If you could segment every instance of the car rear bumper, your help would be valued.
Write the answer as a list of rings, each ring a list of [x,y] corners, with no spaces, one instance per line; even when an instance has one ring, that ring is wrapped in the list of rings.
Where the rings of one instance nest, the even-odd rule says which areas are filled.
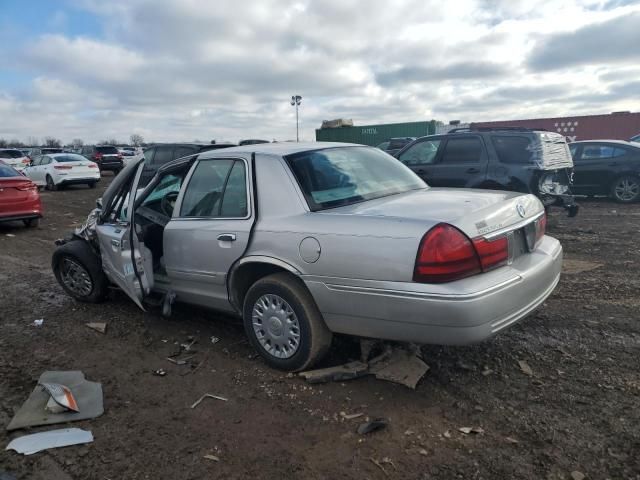
[[[56,183],[58,185],[66,185],[81,184],[96,183],[100,181],[99,172],[97,176],[74,177],[68,178],[63,177],[59,179]]]
[[[317,304],[329,328],[334,332],[359,336],[425,344],[461,345],[482,341],[524,318],[539,306],[553,291],[559,281],[562,263],[562,249],[558,241],[546,236],[536,251],[518,258],[512,265],[503,267],[494,271],[446,284],[432,285],[412,283],[386,282],[319,277],[303,277]]]

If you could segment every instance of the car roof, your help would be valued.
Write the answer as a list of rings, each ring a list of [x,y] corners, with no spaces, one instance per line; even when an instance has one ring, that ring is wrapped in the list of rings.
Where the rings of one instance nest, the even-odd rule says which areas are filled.
[[[629,146],[637,146],[637,142],[631,142],[620,140],[607,140],[603,139],[601,140],[586,140],[571,142],[571,144],[597,143],[601,143],[614,144]]]
[[[275,142],[277,143],[256,144],[233,147],[222,150],[204,152],[200,155],[211,154],[216,154],[216,156],[225,155],[229,153],[253,153],[271,155],[284,156],[302,152],[329,148],[361,146],[365,145],[357,144],[333,142]]]

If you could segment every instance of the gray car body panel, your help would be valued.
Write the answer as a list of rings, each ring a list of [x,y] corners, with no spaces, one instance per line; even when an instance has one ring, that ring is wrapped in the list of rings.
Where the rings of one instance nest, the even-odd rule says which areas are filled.
[[[240,219],[179,219],[184,187],[176,200],[173,217],[165,227],[164,239],[166,275],[156,279],[155,288],[162,291],[173,290],[181,300],[239,314],[241,309],[230,301],[229,280],[237,269],[253,262],[273,264],[298,276],[307,286],[330,329],[339,333],[420,343],[463,344],[482,340],[524,317],[546,299],[558,282],[562,260],[562,248],[557,240],[546,236],[535,251],[493,271],[443,284],[423,284],[412,281],[416,256],[422,237],[441,221],[453,225],[472,238],[494,236],[534,221],[545,211],[536,196],[502,191],[424,188],[346,206],[315,212],[310,210],[298,185],[283,156],[307,150],[346,146],[342,144],[313,143],[248,145],[200,154],[185,181],[186,186],[198,162],[210,159],[235,158],[244,161],[248,171],[249,215]],[[217,239],[220,234],[234,234],[237,239],[230,244]]]

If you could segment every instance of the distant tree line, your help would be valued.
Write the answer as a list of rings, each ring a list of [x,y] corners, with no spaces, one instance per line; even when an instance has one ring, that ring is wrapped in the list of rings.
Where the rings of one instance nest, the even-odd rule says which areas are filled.
[[[47,147],[60,148],[63,146],[63,142],[59,139],[51,136],[45,136],[41,141],[39,137],[31,136],[27,137],[25,143],[17,139],[10,139],[0,138],[0,148],[22,148],[36,146],[43,146]],[[132,134],[130,137],[130,145],[138,147],[144,145],[144,139],[142,135],[138,134]],[[119,141],[112,137],[110,138],[106,138],[96,144],[100,145],[122,145]],[[85,144],[82,138],[74,138],[70,144],[75,148],[80,148]]]

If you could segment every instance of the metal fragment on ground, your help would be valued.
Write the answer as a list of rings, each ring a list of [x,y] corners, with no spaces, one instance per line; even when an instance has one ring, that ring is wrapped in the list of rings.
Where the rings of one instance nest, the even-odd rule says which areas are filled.
[[[303,378],[309,383],[323,383],[333,381],[343,381],[358,378],[368,374],[368,365],[359,361],[354,361],[339,366],[307,371],[299,373],[299,376]]]
[[[96,382],[87,381],[82,371],[47,371],[41,375],[38,383],[55,383],[64,385],[72,391],[80,412],[66,411],[58,413],[49,412],[46,408],[51,396],[42,386],[37,385],[15,415],[7,427],[9,431],[32,426],[56,424],[89,419],[98,417],[104,413],[102,385]]]
[[[519,359],[518,364],[519,366],[521,371],[525,374],[529,376],[533,376],[533,371],[526,361],[520,360]]]
[[[387,419],[379,418],[360,424],[356,430],[358,434],[363,435],[385,428],[388,424]]]
[[[378,363],[370,368],[370,373],[376,376],[377,379],[384,380],[404,385],[415,390],[417,384],[429,369],[429,366],[419,358],[415,353],[400,349],[394,349],[389,358]]]
[[[86,323],[85,325],[89,328],[98,332],[104,334],[106,333],[107,325],[107,323],[103,323],[99,322],[101,323]]]
[[[61,384],[44,382],[39,384],[51,395],[51,398],[59,405],[67,409],[75,412],[79,412],[79,408],[71,390],[66,386]]]
[[[5,450],[12,450],[25,455],[30,455],[48,449],[88,443],[93,442],[93,436],[91,432],[75,428],[69,428],[37,433],[20,437],[10,442]]]
[[[228,400],[227,398],[211,394],[204,394],[193,404],[192,404],[190,408],[193,409],[199,405],[205,398],[211,398],[227,402]]]
[[[358,418],[364,415],[364,413],[347,414],[346,412],[340,412],[340,415],[343,419],[348,420]]]
[[[218,456],[207,454],[209,455],[204,455],[203,458],[217,462],[221,461],[220,460]]]

